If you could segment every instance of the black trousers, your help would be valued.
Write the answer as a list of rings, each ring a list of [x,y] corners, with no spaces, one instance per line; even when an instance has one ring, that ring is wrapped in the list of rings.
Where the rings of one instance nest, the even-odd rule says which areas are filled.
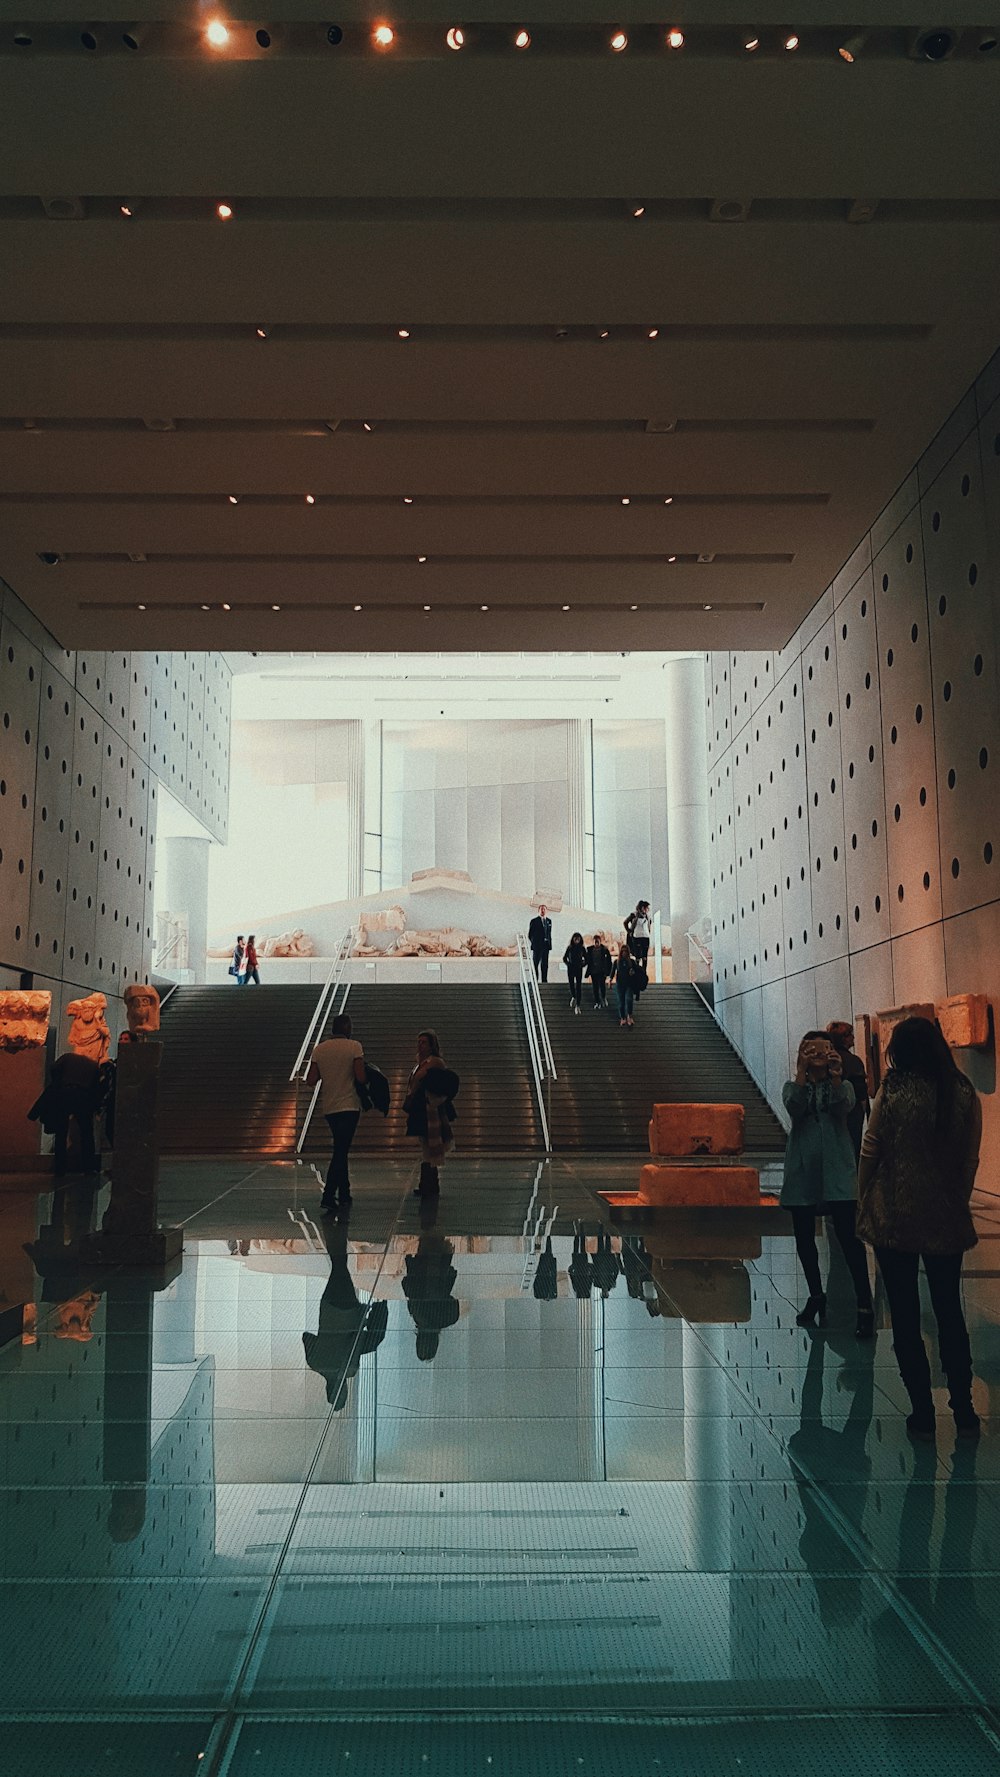
[[[540,950],[532,948],[532,956],[536,977],[542,982],[547,982],[548,974],[548,963],[550,951],[546,949]]]
[[[577,1005],[580,1005],[582,989],[582,970],[575,970],[568,968],[569,993]]]
[[[246,971],[241,984],[246,987],[252,980],[259,988],[260,982],[260,978],[258,968],[254,968]]]
[[[877,1247],[876,1257],[886,1290],[893,1331],[893,1346],[903,1382],[915,1411],[928,1411],[931,1407],[931,1377],[927,1352],[922,1333],[919,1291],[919,1267],[922,1260],[927,1277],[932,1306],[937,1326],[940,1360],[949,1385],[950,1404],[954,1408],[970,1403],[972,1372],[971,1348],[961,1300],[962,1253],[941,1255],[912,1253]]]
[[[629,938],[629,948],[636,959],[641,965],[646,966],[650,942],[648,937],[633,937]]]
[[[607,977],[592,977],[592,986],[594,1005],[606,1004],[607,1000]]]
[[[853,1282],[859,1309],[871,1309],[872,1301],[866,1251],[855,1231],[856,1203],[852,1200],[828,1203],[824,1210],[832,1219],[835,1233]],[[823,1293],[815,1231],[817,1209],[813,1206],[792,1206],[791,1211],[797,1255],[811,1296]]]
[[[333,1142],[333,1150],[322,1200],[325,1205],[337,1198],[342,1201],[350,1195],[350,1182],[348,1164],[348,1156],[360,1117],[360,1111],[343,1111],[327,1114],[326,1118]]]
[[[68,1167],[68,1140],[70,1116],[76,1121],[79,1136],[81,1170],[86,1174],[94,1174],[98,1169],[95,1147],[94,1120],[93,1112],[82,1111],[67,1113],[56,1122],[54,1129],[54,1171],[57,1176],[65,1174]]]

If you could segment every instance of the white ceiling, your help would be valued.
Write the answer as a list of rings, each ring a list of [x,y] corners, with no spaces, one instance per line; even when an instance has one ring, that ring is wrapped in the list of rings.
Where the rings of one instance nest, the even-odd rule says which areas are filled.
[[[534,53],[475,47],[455,56],[396,12],[399,54],[328,50],[316,6],[289,0],[266,9],[276,35],[266,55],[244,33],[220,56],[165,26],[198,19],[193,4],[146,4],[155,23],[137,54],[121,49],[121,26],[93,26],[102,47],[88,55],[70,25],[47,49],[42,24],[65,13],[64,0],[33,0],[37,45],[15,53],[6,26],[0,39],[0,571],[67,645],[342,651],[769,647],[786,641],[1000,340],[1000,133],[996,128],[1000,57],[980,56],[967,32],[954,59],[933,68],[907,58],[902,25],[846,67],[827,34],[802,22],[800,52],[783,54],[775,26],[752,58],[737,27],[689,27],[684,51]],[[547,19],[583,24],[602,13],[549,0],[529,20],[541,46]],[[84,199],[80,220],[49,220],[39,198],[56,192]],[[750,202],[747,221],[711,221],[713,199]],[[870,222],[847,220],[857,201],[878,205]]]

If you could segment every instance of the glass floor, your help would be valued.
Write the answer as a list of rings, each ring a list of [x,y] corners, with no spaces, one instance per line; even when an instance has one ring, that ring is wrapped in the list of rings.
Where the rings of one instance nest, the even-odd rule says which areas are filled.
[[[436,1205],[412,1198],[413,1168],[358,1160],[349,1219],[322,1222],[311,1167],[212,1160],[164,1165],[160,1212],[185,1226],[185,1255],[165,1276],[88,1270],[73,1259],[72,1239],[103,1213],[104,1193],[6,1180],[0,1198],[0,1475],[2,1766],[5,1777],[207,1776],[637,1777],[678,1770],[696,1777],[827,1777],[855,1766],[903,1777],[996,1774],[1000,1747],[1000,1199],[977,1200],[981,1242],[969,1258],[965,1284],[984,1434],[979,1446],[957,1445],[941,1388],[936,1446],[911,1446],[883,1309],[874,1345],[855,1343],[850,1288],[832,1252],[828,1328],[798,1330],[793,1314],[804,1298],[789,1230],[774,1213],[609,1223],[598,1190],[631,1188],[636,1165],[453,1158]]]

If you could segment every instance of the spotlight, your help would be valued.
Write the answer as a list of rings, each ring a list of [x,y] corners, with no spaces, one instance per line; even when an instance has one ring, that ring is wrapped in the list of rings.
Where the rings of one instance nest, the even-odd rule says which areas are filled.
[[[647,330],[647,337],[651,340],[655,340],[659,334],[659,327],[654,327]]]
[[[522,28],[516,34],[514,38],[514,44],[517,49],[525,49],[531,45],[531,37],[529,31]]]
[[[670,49],[679,50],[684,46],[685,39],[683,31],[675,27],[668,31],[666,37],[666,44]]]
[[[957,45],[957,34],[951,29],[942,27],[924,28],[915,34],[911,42],[909,53],[912,58],[934,63],[938,63],[950,58],[954,52]]]
[[[232,218],[233,214],[232,206],[226,202],[219,202],[216,207],[216,214],[219,219],[224,221]]]
[[[630,505],[630,496],[623,496],[620,503],[624,506]]]
[[[627,49],[628,43],[628,38],[627,34],[624,30],[618,29],[612,35],[610,39],[610,48],[615,52],[619,53]]]
[[[145,603],[139,603],[136,607],[138,611],[144,612],[147,608]]]
[[[571,608],[569,604],[564,604],[562,607],[563,612],[568,612]]]
[[[231,494],[228,497],[228,503],[234,506],[238,504],[238,496]]]
[[[707,612],[711,611],[713,608],[712,604],[708,603],[703,605],[703,610]]]
[[[373,42],[376,47],[384,49],[389,47],[393,44],[395,36],[393,28],[387,24],[380,24],[373,30]]]
[[[599,338],[602,340],[607,340],[610,336],[610,329],[602,329],[599,334]]]
[[[279,612],[281,608],[279,604],[272,604],[271,607],[272,611]]]
[[[745,39],[743,44],[744,50],[748,53],[754,53],[760,46],[760,38],[754,34]]]
[[[229,612],[232,608],[230,603],[223,602],[221,606],[221,609],[226,612]]]
[[[630,606],[630,611],[634,612],[638,610],[638,604],[634,604]]]
[[[221,19],[212,19],[206,26],[204,35],[207,42],[214,48],[222,48],[228,43],[230,34],[228,28]]]
[[[792,33],[784,40],[783,46],[785,51],[792,52],[796,50],[799,46],[800,40],[798,34]]]
[[[95,32],[89,29],[86,29],[80,33],[80,41],[83,48],[89,52],[96,52],[99,45],[99,40]]]
[[[316,503],[314,495],[310,493],[305,496],[305,504],[312,506]]]
[[[328,44],[332,47],[339,46],[343,40],[343,29],[338,25],[332,24],[326,27],[326,37]]]
[[[408,496],[403,496],[403,503],[408,505],[412,505],[413,501],[412,497]]]
[[[265,341],[268,337],[268,330],[266,326],[260,325],[255,329],[256,337]]]
[[[428,603],[423,606],[424,613],[431,611],[431,607]]]
[[[641,219],[645,214],[646,206],[643,204],[635,204],[631,210],[632,219]]]
[[[463,48],[465,43],[465,36],[463,30],[459,27],[451,27],[446,34],[446,41],[449,48],[453,50],[459,50]]]
[[[374,429],[373,424],[367,421],[363,421],[363,430],[367,433],[372,433]]]
[[[359,612],[363,609],[361,604],[355,604],[353,608],[354,612]]]
[[[489,606],[483,603],[480,608],[482,612],[486,612],[489,610]]]
[[[255,32],[256,41],[259,47],[266,50],[271,46],[272,40],[270,32],[266,28],[262,27]]]
[[[39,559],[46,565],[52,566],[60,564],[61,559],[59,552],[46,551],[40,552]]]
[[[201,611],[207,612],[211,609],[210,605],[206,603],[202,603],[200,607]]]
[[[136,52],[140,47],[147,29],[147,25],[138,23],[126,27],[122,33],[122,44],[131,51]]]
[[[417,559],[418,564],[422,564],[426,563],[428,558],[424,555],[419,555]]]
[[[847,64],[853,64],[862,51],[866,38],[866,33],[857,33],[847,38],[838,47],[838,56]]]
[[[671,564],[675,563],[677,559],[676,555],[671,555],[667,557],[667,563]]]
[[[399,328],[397,331],[397,337],[401,340],[408,340],[411,336],[410,330],[407,328]]]
[[[120,213],[122,217],[129,219],[134,218],[134,205],[127,203],[122,203],[119,207]]]

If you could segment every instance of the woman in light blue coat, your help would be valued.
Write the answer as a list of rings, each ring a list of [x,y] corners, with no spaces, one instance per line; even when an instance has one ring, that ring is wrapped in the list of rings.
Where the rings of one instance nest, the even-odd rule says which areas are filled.
[[[854,1284],[857,1301],[856,1336],[870,1339],[874,1330],[873,1304],[865,1250],[856,1233],[857,1171],[848,1118],[856,1103],[852,1086],[843,1079],[841,1057],[825,1032],[807,1032],[799,1047],[795,1079],[785,1082],[782,1097],[792,1122],[784,1157],[784,1177],[780,1201],[791,1213],[797,1253],[809,1291],[807,1303],[796,1319],[801,1326],[824,1324],[827,1298],[822,1286],[815,1232],[817,1214],[829,1214]]]

